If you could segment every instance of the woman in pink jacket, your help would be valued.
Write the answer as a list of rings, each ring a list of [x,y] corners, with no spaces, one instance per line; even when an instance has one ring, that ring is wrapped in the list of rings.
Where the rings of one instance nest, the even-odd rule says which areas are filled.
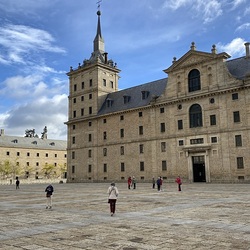
[[[107,194],[108,192],[108,203],[110,203],[110,210],[111,216],[113,216],[115,212],[117,198],[119,193],[117,187],[115,187],[115,183],[111,183],[111,185],[108,189]]]
[[[178,185],[178,191],[181,191],[182,180],[181,180],[180,176],[178,176],[175,181]]]

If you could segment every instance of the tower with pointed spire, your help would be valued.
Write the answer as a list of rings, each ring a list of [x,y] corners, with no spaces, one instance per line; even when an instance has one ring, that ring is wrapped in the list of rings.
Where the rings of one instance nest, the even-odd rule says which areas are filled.
[[[98,112],[102,106],[106,97],[109,93],[116,92],[118,89],[119,70],[114,62],[110,59],[108,59],[108,54],[105,50],[104,40],[101,33],[101,11],[98,9],[97,14],[98,18],[96,35],[93,42],[93,51],[89,59],[86,59],[75,68],[71,67],[69,72],[67,74],[69,78],[68,117],[68,122],[66,123],[68,127],[68,154],[72,156],[68,158],[68,166],[72,166],[76,169],[69,178],[74,179],[74,173],[82,175],[85,175],[76,171],[86,171],[86,169],[81,169],[76,161],[77,157],[79,159],[80,155],[85,158],[82,149],[75,149],[76,141],[79,148],[80,147],[86,144],[86,140],[90,142],[89,145],[97,143],[98,126],[91,126],[92,124],[97,123],[98,117]],[[86,166],[92,166],[91,162]]]

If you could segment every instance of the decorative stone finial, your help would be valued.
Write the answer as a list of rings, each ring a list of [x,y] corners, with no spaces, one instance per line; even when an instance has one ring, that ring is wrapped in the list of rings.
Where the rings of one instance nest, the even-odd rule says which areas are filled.
[[[196,50],[195,42],[192,42],[191,45],[190,49],[191,47],[191,50]]]
[[[211,50],[213,54],[217,54],[217,52],[216,45],[212,45],[212,49]]]

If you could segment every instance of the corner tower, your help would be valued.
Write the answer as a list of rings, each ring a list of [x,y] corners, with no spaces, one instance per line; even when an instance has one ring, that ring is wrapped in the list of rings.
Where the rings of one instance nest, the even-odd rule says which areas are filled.
[[[86,59],[75,68],[71,67],[69,72],[67,74],[69,78],[68,116],[68,120],[66,123],[68,127],[68,146],[67,155],[68,175],[67,179],[71,182],[80,182],[89,178],[93,179],[95,177],[89,177],[90,169],[92,165],[94,167],[93,157],[89,157],[89,152],[93,152],[92,146],[98,142],[98,112],[102,106],[107,95],[118,90],[119,69],[117,69],[116,65],[112,60],[108,59],[108,54],[105,50],[105,46],[101,31],[101,13],[98,9],[97,14],[98,18],[96,35],[93,42],[93,51],[89,59]]]
[[[102,37],[101,30],[101,13],[98,9],[97,13],[98,19],[97,28],[97,32],[95,38],[93,42],[93,51],[89,59],[85,59],[82,64],[80,62],[77,68],[70,67],[70,71],[66,74],[69,76],[70,85],[69,94],[69,121],[77,119],[85,119],[94,116],[98,114],[98,110],[100,109],[107,94],[118,90],[119,69],[117,69],[116,65],[113,61],[108,59],[108,54],[105,50],[105,46],[104,41]]]

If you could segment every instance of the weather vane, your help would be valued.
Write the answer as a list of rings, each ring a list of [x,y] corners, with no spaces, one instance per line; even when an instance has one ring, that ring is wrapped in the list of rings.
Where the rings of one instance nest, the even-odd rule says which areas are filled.
[[[100,9],[100,7],[102,0],[98,0],[97,2],[98,8],[99,11]]]

